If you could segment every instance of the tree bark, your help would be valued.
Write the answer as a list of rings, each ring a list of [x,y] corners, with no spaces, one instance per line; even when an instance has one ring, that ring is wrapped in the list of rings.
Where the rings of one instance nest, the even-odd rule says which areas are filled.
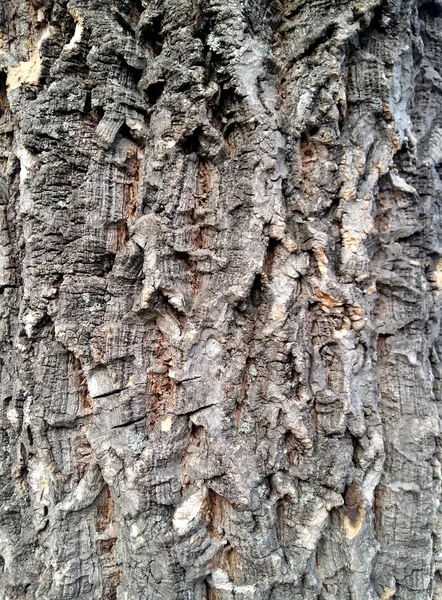
[[[85,600],[441,600],[441,458],[440,454],[442,246],[442,3],[414,0],[3,0],[0,16],[0,368],[0,599]]]

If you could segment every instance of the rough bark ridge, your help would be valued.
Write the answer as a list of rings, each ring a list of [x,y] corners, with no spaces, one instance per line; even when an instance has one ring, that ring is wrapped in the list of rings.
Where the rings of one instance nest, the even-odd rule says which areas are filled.
[[[3,0],[0,16],[0,278],[1,292],[0,599],[243,600],[442,599],[439,429],[441,393],[440,307],[442,284],[441,210],[442,202],[442,12],[441,3],[398,0]]]

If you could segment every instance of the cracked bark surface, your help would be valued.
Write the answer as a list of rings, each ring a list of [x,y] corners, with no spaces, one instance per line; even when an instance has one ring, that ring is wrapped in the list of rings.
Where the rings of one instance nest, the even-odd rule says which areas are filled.
[[[0,16],[0,599],[165,600],[442,600],[440,416],[442,386],[440,320],[442,277],[441,213],[442,205],[442,3],[406,0],[2,0]]]

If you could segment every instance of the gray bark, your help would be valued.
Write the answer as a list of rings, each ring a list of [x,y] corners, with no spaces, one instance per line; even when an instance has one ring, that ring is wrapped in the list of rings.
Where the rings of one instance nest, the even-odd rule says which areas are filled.
[[[440,455],[442,247],[442,3],[406,0],[3,0],[0,16],[0,438],[0,599],[165,600],[441,600],[441,459]]]

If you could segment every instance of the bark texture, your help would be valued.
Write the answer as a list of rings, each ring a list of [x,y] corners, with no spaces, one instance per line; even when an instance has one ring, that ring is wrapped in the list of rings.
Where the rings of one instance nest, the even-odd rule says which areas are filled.
[[[440,461],[442,244],[442,3],[410,0],[4,0],[0,5],[0,369],[0,599],[55,600],[442,600],[441,465]]]

